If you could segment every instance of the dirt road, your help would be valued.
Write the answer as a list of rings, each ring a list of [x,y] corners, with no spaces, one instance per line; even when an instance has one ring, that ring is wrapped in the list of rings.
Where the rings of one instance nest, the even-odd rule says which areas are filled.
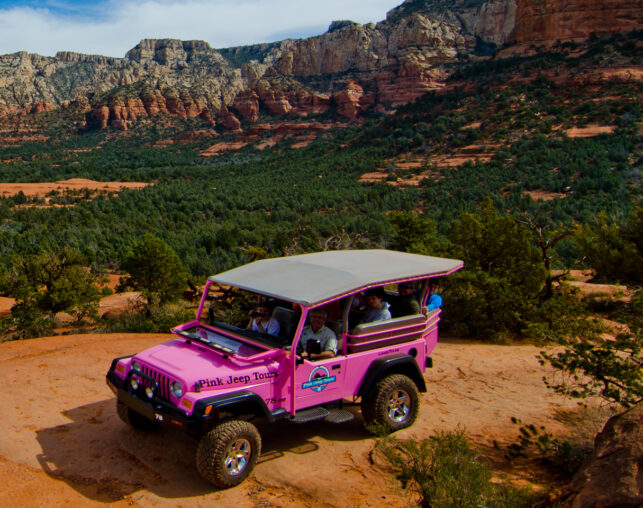
[[[220,492],[200,478],[193,463],[197,442],[173,428],[146,434],[125,426],[116,415],[114,397],[103,379],[113,357],[136,352],[168,339],[168,335],[113,334],[63,336],[0,344],[0,485],[0,505],[45,507],[106,505],[113,506],[285,506],[408,506],[409,501],[378,463],[373,464],[369,456],[376,440],[363,429],[358,410],[354,422],[338,425],[315,423],[296,425],[283,422],[261,428],[264,449],[253,475],[238,487]],[[428,393],[423,394],[419,420],[411,428],[399,433],[399,437],[426,437],[437,429],[448,430],[462,426],[475,443],[488,444],[494,439],[507,443],[515,441],[518,429],[509,421],[513,415],[526,423],[537,423],[554,432],[564,430],[554,415],[562,410],[573,410],[577,405],[548,391],[542,381],[543,372],[535,357],[539,349],[532,346],[497,346],[445,341],[439,344],[434,356],[435,368],[427,371]]]

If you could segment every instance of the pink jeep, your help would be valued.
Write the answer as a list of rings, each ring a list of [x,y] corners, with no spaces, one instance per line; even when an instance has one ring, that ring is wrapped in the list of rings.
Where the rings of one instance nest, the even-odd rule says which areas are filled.
[[[431,354],[437,342],[440,309],[427,308],[431,278],[449,274],[463,267],[462,261],[382,250],[353,250],[324,252],[258,261],[208,278],[195,320],[172,329],[175,339],[132,356],[113,359],[106,381],[117,396],[117,412],[124,422],[144,431],[162,423],[180,426],[200,439],[196,457],[196,467],[204,479],[223,489],[239,484],[250,474],[261,451],[261,437],[250,419],[263,418],[270,423],[283,418],[298,424],[321,419],[337,424],[353,419],[353,413],[344,409],[359,402],[365,425],[375,424],[390,432],[411,426],[418,414],[418,391],[426,392],[423,371],[432,365]],[[412,308],[392,317],[385,308],[403,297],[391,291],[402,282],[410,282],[412,296],[405,297]],[[384,300],[374,298],[380,320],[367,322],[359,308],[367,300],[362,293],[379,291]],[[333,333],[324,330],[326,345],[309,336],[320,322]],[[271,315],[262,317],[247,308],[260,299],[262,308],[271,308]],[[210,305],[213,300],[227,300],[229,305],[222,312]],[[263,327],[253,326],[256,320],[266,319]],[[307,338],[305,347],[300,346],[302,335]]]

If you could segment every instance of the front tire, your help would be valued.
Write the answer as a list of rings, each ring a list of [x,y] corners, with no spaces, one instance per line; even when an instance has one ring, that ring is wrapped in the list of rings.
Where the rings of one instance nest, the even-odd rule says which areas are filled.
[[[117,414],[124,423],[139,430],[148,431],[156,430],[160,424],[156,422],[148,419],[131,409],[121,402],[117,400]]]
[[[417,388],[414,382],[406,376],[399,374],[393,374],[380,379],[364,398],[362,402],[362,413],[366,427],[375,426],[377,431],[382,430],[389,433],[409,427],[414,423],[418,415],[419,403],[419,397]]]
[[[248,477],[255,465],[261,450],[261,439],[258,431],[255,426],[248,422],[241,420],[228,420],[218,424],[202,437],[197,448],[196,459],[196,468],[205,480],[221,488],[229,488],[239,484]]]

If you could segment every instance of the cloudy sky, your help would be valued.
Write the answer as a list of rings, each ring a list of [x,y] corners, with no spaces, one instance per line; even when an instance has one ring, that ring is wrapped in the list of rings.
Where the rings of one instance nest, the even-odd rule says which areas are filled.
[[[143,38],[173,38],[185,40],[204,40],[217,48],[317,35],[326,31],[332,20],[349,19],[361,23],[376,22],[384,19],[388,10],[400,4],[403,0],[187,0],[183,2],[176,0],[0,0],[0,55],[24,50],[46,56],[53,56],[58,51],[72,51],[116,57],[122,57]]]

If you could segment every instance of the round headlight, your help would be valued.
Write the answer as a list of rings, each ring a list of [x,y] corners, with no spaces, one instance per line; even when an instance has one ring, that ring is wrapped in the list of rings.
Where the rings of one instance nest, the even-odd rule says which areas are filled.
[[[130,384],[133,390],[138,390],[139,386],[139,381],[136,377],[132,377],[130,381]]]
[[[181,398],[183,394],[183,389],[182,385],[178,382],[173,382],[171,386],[171,388],[173,395],[177,398]]]
[[[151,399],[153,398],[154,393],[152,387],[148,386],[145,389],[145,393],[148,398]]]
[[[131,368],[134,370],[140,371],[141,370],[141,366],[139,362],[135,361],[133,363],[132,361]]]

